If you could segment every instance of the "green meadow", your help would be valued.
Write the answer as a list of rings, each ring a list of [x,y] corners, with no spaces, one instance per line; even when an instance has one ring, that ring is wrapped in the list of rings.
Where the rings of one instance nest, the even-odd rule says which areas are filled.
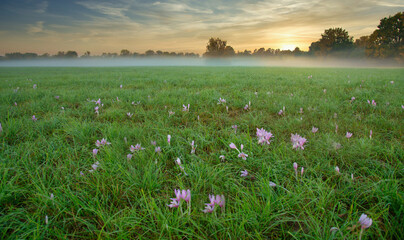
[[[0,239],[368,239],[404,239],[404,180],[404,69],[296,68],[254,67],[187,67],[39,68],[0,68],[0,203]],[[170,207],[175,189],[191,190],[190,202],[181,200],[178,207]],[[203,212],[210,202],[209,194],[224,195],[224,206],[214,205],[212,212]],[[271,132],[270,144],[257,144],[257,128]],[[291,133],[307,139],[303,149],[293,149]],[[362,229],[358,221],[363,213],[372,219],[372,226]],[[112,144],[97,147],[95,142],[104,138]],[[245,160],[238,156],[239,150],[248,155]],[[138,143],[145,149],[130,150]],[[226,103],[218,104],[219,98],[225,99]],[[233,142],[238,150],[228,147]],[[296,172],[293,166],[295,162],[299,165]],[[346,138],[346,132],[352,133],[352,137]],[[240,176],[246,169],[248,176]],[[189,111],[182,110],[189,104]],[[192,140],[195,148],[192,154]]]

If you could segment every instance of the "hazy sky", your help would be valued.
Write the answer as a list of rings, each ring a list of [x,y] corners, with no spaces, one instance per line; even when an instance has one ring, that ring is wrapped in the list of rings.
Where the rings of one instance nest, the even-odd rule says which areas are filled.
[[[297,46],[306,51],[311,42],[318,40],[325,29],[333,27],[343,27],[355,38],[372,33],[379,23],[380,19],[404,10],[404,0],[396,0],[261,0],[157,0],[116,0],[112,1],[90,0],[50,0],[46,1],[26,0],[0,0],[0,55],[14,51],[26,52],[49,53],[54,54],[58,51],[76,50],[80,55],[88,49],[93,55],[105,52],[120,52],[121,48],[142,53],[148,49],[168,51],[204,53],[209,37],[219,37],[226,41],[237,51],[266,47],[288,49]]]

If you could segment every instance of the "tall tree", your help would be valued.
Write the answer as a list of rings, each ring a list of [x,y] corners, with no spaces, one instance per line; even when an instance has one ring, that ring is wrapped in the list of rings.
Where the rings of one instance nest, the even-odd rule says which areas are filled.
[[[126,57],[131,55],[130,51],[126,49],[122,49],[120,53],[120,56]]]
[[[332,28],[325,30],[325,32],[321,35],[321,39],[318,41],[311,44],[310,48],[310,52],[313,53],[313,50],[315,55],[326,55],[335,52],[343,50],[349,50],[353,48],[353,37],[350,37],[347,31],[341,28]]]
[[[232,56],[236,53],[234,53],[234,49],[230,46],[227,46],[227,41],[223,40],[219,39],[221,38],[216,38],[216,39],[212,37],[209,40],[206,47],[206,51],[204,55],[204,56],[213,57],[228,56]]]
[[[404,12],[399,12],[393,16],[386,18],[381,19],[377,29],[369,36],[369,43],[367,47],[367,55],[369,56],[385,58],[386,57],[397,57],[399,56],[404,57]]]

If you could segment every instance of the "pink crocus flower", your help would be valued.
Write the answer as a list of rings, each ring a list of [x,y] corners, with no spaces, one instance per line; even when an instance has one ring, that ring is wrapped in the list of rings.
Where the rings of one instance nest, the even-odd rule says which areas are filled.
[[[226,102],[226,100],[221,98],[219,98],[218,103],[218,105],[223,104],[227,103]]]
[[[34,84],[33,87],[33,89],[37,89],[37,84]]]
[[[121,90],[123,87],[122,83],[120,86]]]
[[[303,114],[303,108],[300,108],[300,109],[299,113],[302,114]]]
[[[53,200],[54,198],[54,194],[52,192],[50,195],[50,200]]]
[[[194,154],[196,149],[196,147],[194,143],[194,141],[192,141],[191,143],[192,151],[191,149],[191,154]]]
[[[245,104],[244,110],[249,110],[251,106],[251,102],[249,100],[249,102],[246,106]]]
[[[171,141],[171,135],[167,135],[167,141],[169,145]]]
[[[94,109],[95,112],[98,116],[99,114],[99,107],[97,105]]]
[[[3,130],[1,123],[0,124],[0,132],[4,131]]]
[[[99,98],[95,103],[99,105],[101,105],[101,99]]]
[[[180,158],[178,158],[175,160],[177,165],[181,165],[181,161]]]
[[[304,171],[304,167],[302,167],[301,170],[301,176],[303,176]]]
[[[214,210],[214,204],[213,206],[209,204],[205,204],[206,206],[204,210],[201,210],[205,213],[212,213]]]
[[[232,143],[228,146],[232,149],[237,149],[236,145],[233,143]]]
[[[179,202],[177,200],[173,199],[172,200],[171,204],[167,205],[168,207],[173,208],[178,208],[179,206]]]
[[[175,114],[175,112],[171,111],[169,111],[169,118],[170,116]]]
[[[362,214],[359,220],[360,225],[361,223],[361,228],[364,229],[369,228],[372,224],[372,219],[367,216],[366,214]]]
[[[248,175],[248,171],[247,170],[243,170],[242,172],[241,170],[241,175],[239,176],[243,177],[247,177]]]
[[[133,155],[131,154],[127,154],[127,160],[131,160],[131,159]]]
[[[336,124],[335,131],[336,135],[338,131],[338,125]]]
[[[274,182],[270,181],[269,184],[270,187],[276,187],[277,186]]]
[[[351,104],[355,99],[355,97],[351,97],[351,102],[350,100]]]
[[[157,146],[156,145],[156,141],[151,141],[151,145]]]
[[[144,150],[143,146],[142,148],[140,144],[136,144],[135,146],[131,145],[130,147],[130,151],[133,152],[141,150]]]
[[[236,125],[232,125],[233,130],[234,128],[234,133],[236,134],[238,126]]]
[[[285,111],[281,110],[278,112],[278,115],[282,115],[284,112]]]
[[[238,154],[238,157],[244,159],[242,160],[247,160],[245,159],[249,156],[248,155],[242,152]]]
[[[352,137],[353,133],[347,132],[346,134],[346,138],[348,138],[348,139]]]
[[[257,127],[256,136],[257,134],[258,144],[264,145],[265,144],[269,145],[270,143],[270,141],[269,141],[273,136],[271,132],[267,132],[264,128],[258,129]]]
[[[376,100],[372,100],[371,104],[374,106],[376,106],[377,105],[375,101]]]
[[[189,189],[187,190],[182,190],[181,193],[181,198],[188,203],[191,199],[191,193]]]
[[[300,149],[304,150],[304,145],[307,141],[307,139],[300,136],[301,135],[295,134],[291,134],[291,139],[293,147],[293,149],[297,149],[296,150]]]
[[[49,220],[48,215],[45,216],[45,222],[47,226],[49,222],[48,218]]]
[[[369,134],[370,139],[372,139],[372,135],[373,133],[371,129],[370,131],[370,136]]]
[[[155,150],[156,153],[161,153],[161,148],[160,147],[156,147]]]
[[[370,104],[371,103],[370,100],[367,100],[367,103]]]
[[[60,96],[55,96],[55,99],[59,100]]]
[[[129,112],[128,111],[127,116],[131,118],[134,114]]]
[[[223,162],[225,160],[225,156],[224,155],[220,155],[219,157]]]
[[[354,180],[354,176],[355,175],[351,174],[351,179]]]
[[[394,81],[390,81],[391,84],[394,84]]]
[[[97,155],[98,151],[98,149],[94,148],[96,149],[93,149],[92,153],[93,151],[93,156],[95,157]]]
[[[189,112],[190,106],[190,104],[187,105],[187,106],[183,104],[183,110],[181,111],[185,111]]]
[[[313,126],[312,129],[312,133],[316,133],[318,130],[319,129]]]
[[[35,115],[33,115],[32,118],[33,121],[37,121],[37,117],[36,119]]]
[[[14,105],[17,106],[17,102],[14,102]]]
[[[340,171],[340,170],[338,166],[337,167],[336,165],[335,170],[339,175]]]
[[[295,172],[297,178],[297,173],[298,165],[295,161],[293,164],[293,167],[295,171]]]

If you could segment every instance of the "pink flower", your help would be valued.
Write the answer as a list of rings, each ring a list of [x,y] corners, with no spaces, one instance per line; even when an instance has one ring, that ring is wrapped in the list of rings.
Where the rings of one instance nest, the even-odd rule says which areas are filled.
[[[232,149],[237,149],[236,145],[233,143],[232,143],[228,146]]]
[[[249,156],[248,155],[242,152],[240,153],[239,153],[238,157],[244,159],[242,160],[247,160],[245,159]]]
[[[133,155],[131,154],[127,154],[127,160],[130,160],[131,159]]]
[[[33,121],[37,121],[37,117],[36,119],[35,115],[33,115],[32,118]]]
[[[188,111],[189,113],[190,105],[189,103],[187,106],[183,104],[183,110],[181,111]]]
[[[373,134],[372,130],[370,130],[370,136],[369,134],[370,140],[372,138],[372,134]]]
[[[280,110],[278,113],[278,115],[282,115],[284,113],[283,110]]]
[[[303,108],[300,108],[300,109],[299,113],[302,114],[303,114]]]
[[[96,104],[101,105],[101,100],[99,98],[96,102]]]
[[[293,164],[293,167],[295,171],[295,172],[297,176],[297,171],[298,165],[295,161]]]
[[[173,199],[172,200],[171,204],[167,205],[167,206],[171,208],[175,208],[179,207],[179,202],[177,200]]]
[[[391,84],[394,84],[394,81],[390,81]]]
[[[174,113],[176,112],[169,111],[169,116],[176,114]]]
[[[92,153],[93,151],[93,156],[96,156],[98,152],[98,149],[94,148],[96,149],[93,149]]]
[[[169,145],[171,141],[171,135],[167,135],[167,141]]]
[[[155,150],[156,153],[161,153],[161,148],[160,147],[156,147]]]
[[[201,210],[205,213],[212,213],[214,210],[214,206],[208,205],[210,204],[205,204],[206,206],[204,210]]]
[[[107,141],[107,140],[103,138],[103,139],[100,140],[102,141],[98,141],[97,139],[96,144],[98,147],[101,146],[110,145],[112,143],[108,142]],[[98,142],[99,146],[97,144]]]
[[[366,214],[362,214],[359,220],[360,225],[361,223],[361,228],[364,229],[369,228],[372,224],[372,219],[367,216]]]
[[[336,123],[335,133],[339,132],[338,131],[338,125]]]
[[[355,97],[351,97],[351,102],[350,100],[351,104],[355,99]]]
[[[251,104],[250,100],[249,102],[246,106],[245,104],[244,110],[249,110],[251,105]]]
[[[191,154],[194,154],[196,149],[196,145],[195,147],[194,142],[193,140],[191,143],[192,151],[191,149]]]
[[[307,141],[306,139],[297,134],[291,134],[291,139],[293,147],[293,149],[299,149],[299,148],[303,150],[304,149],[304,145]]]
[[[243,170],[242,172],[241,170],[241,177],[247,177],[248,175],[248,171],[247,170]]]
[[[238,126],[236,125],[232,125],[233,130],[234,128],[234,133],[236,134]]]
[[[33,89],[37,89],[37,84],[34,84],[33,87]]]
[[[57,99],[61,98],[59,96],[55,96],[55,99],[59,100]]]
[[[219,106],[221,104],[225,104],[226,102],[226,100],[221,98],[219,98],[218,102]]]
[[[276,187],[277,185],[273,182],[270,181],[269,184],[270,187]]]
[[[225,160],[225,156],[224,155],[220,155],[219,157],[223,162]]]
[[[97,169],[99,166],[99,162],[97,161],[96,163],[92,165],[93,170],[97,170]],[[90,169],[90,171],[91,171],[91,170]]]
[[[370,102],[371,101],[367,100],[367,103],[370,104]]]
[[[123,87],[122,83],[120,86],[121,90]]]
[[[316,133],[318,130],[319,129],[313,126],[312,129],[312,133]]]
[[[177,165],[181,165],[181,161],[180,158],[178,158],[175,160]]]
[[[156,145],[156,141],[151,141],[151,145],[157,146]]]
[[[17,102],[14,102],[14,105],[17,106]]]
[[[354,180],[354,176],[355,175],[351,174],[351,179]]]
[[[304,170],[303,166],[301,169],[301,176],[303,176]]]
[[[130,150],[132,152],[139,151],[140,150],[144,150],[143,146],[142,148],[140,144],[136,144],[135,146],[131,145]]]
[[[181,198],[188,203],[190,201],[191,197],[191,193],[189,189],[187,190],[182,190],[181,194]]]
[[[1,123],[0,124],[0,132],[2,132],[3,131]]]
[[[99,112],[99,107],[97,105],[94,109],[95,112],[98,116]]]
[[[265,144],[269,145],[270,143],[269,141],[273,136],[271,132],[267,132],[264,128],[258,129],[257,127],[257,131],[256,133],[258,141],[258,144],[264,145]]]
[[[376,106],[376,104],[375,100],[371,100],[373,101],[371,102],[373,106]]]
[[[128,111],[127,116],[131,118],[134,114],[129,112]]]
[[[338,166],[337,167],[336,165],[335,170],[339,175],[340,171],[340,170]]]
[[[349,132],[346,133],[346,138],[348,138],[348,139],[352,137],[353,134]]]

